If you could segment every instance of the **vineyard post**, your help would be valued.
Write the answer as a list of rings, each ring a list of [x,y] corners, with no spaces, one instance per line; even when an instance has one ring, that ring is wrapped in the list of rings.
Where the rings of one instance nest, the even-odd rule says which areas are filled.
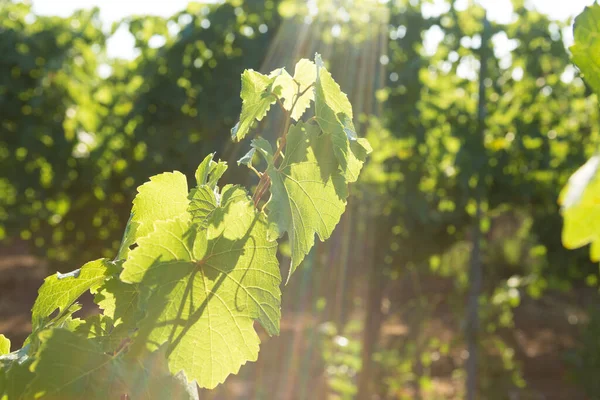
[[[476,207],[472,229],[472,247],[469,276],[469,292],[467,310],[466,332],[465,333],[467,345],[468,357],[466,364],[466,400],[476,400],[477,384],[478,351],[479,339],[479,298],[482,286],[482,271],[481,246],[482,234],[481,230],[482,210],[481,203],[485,198],[485,189],[482,181],[484,177],[480,168],[476,168],[476,184],[474,193],[475,207]],[[489,22],[485,13],[483,19],[483,31],[480,52],[479,90],[477,114],[477,126],[475,134],[478,138],[477,142],[481,150],[484,150],[483,137],[485,129],[486,106],[485,83],[487,72],[487,63],[489,31]],[[483,151],[478,155],[484,157]]]

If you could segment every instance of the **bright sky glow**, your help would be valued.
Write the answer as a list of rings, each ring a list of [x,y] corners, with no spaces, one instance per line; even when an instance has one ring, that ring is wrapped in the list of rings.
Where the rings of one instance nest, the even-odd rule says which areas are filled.
[[[141,14],[157,15],[166,17],[184,9],[188,5],[189,0],[170,0],[166,1],[150,0],[32,0],[33,8],[35,14],[67,16],[77,9],[99,6],[101,18],[108,29],[112,23],[130,15]],[[573,17],[581,12],[586,5],[592,4],[595,0],[529,0],[530,6],[548,15],[553,19],[564,20]],[[132,58],[136,55],[133,48],[133,39],[125,30],[121,30],[108,41],[107,49],[109,57]],[[476,0],[487,8],[489,17],[493,20],[500,22],[509,22],[512,17],[512,6],[510,0]],[[431,5],[424,6],[424,14],[437,15],[447,11],[447,5],[445,0],[433,0]],[[565,32],[565,41],[568,46],[572,41],[572,32],[568,28]],[[465,7],[470,0],[459,0],[459,6],[462,1]],[[217,0],[202,1],[211,4]]]
[[[110,29],[112,23],[132,15],[154,15],[168,17],[187,8],[188,0],[169,0],[165,1],[159,0],[32,0],[33,11],[37,14],[46,15],[68,16],[78,9],[87,9],[97,6],[100,10],[100,16],[106,28]],[[134,48],[134,38],[124,29],[120,29],[114,36],[110,38],[107,44],[107,52],[110,57],[116,57],[130,59],[135,56]],[[201,3],[214,3],[216,0],[208,0]]]

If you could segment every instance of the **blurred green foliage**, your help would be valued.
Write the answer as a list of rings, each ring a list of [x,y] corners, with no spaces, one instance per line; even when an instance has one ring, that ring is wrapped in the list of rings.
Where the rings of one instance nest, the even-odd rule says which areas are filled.
[[[457,321],[448,324],[454,331],[462,329],[466,312],[465,297],[469,289],[468,269],[473,243],[471,229],[475,215],[476,190],[482,189],[483,292],[479,300],[482,329],[481,342],[488,344],[482,356],[480,388],[484,398],[506,398],[506,391],[497,391],[501,381],[489,360],[496,358],[510,385],[518,389],[526,385],[514,360],[515,350],[498,335],[514,327],[513,310],[525,295],[536,300],[549,289],[563,291],[597,284],[598,265],[589,261],[585,250],[570,252],[561,245],[562,220],[557,198],[569,175],[597,149],[600,129],[597,99],[579,77],[564,46],[562,32],[567,23],[554,21],[514,0],[514,18],[507,24],[491,22],[491,40],[482,43],[484,9],[448,1],[445,13],[424,16],[422,2],[393,2],[391,6],[386,88],[378,95],[384,102],[384,115],[367,136],[374,148],[373,159],[362,176],[364,185],[378,191],[376,254],[384,279],[403,281],[413,274],[419,279],[451,278],[455,289],[436,306],[428,291],[413,301],[389,310],[387,316],[418,314],[409,324],[412,338],[384,348],[384,357],[376,358],[388,375],[394,363],[399,370],[386,378],[391,387],[413,385],[408,398],[429,388],[427,369],[419,359],[433,350],[426,345],[427,339],[438,335],[427,326],[440,308],[450,307]],[[481,138],[477,123],[479,59],[482,51],[491,55],[487,64],[485,130]],[[449,347],[447,359],[464,347],[464,340],[446,339],[442,344]],[[383,294],[380,300],[396,296]],[[460,373],[459,363],[453,371]]]
[[[113,33],[123,24],[133,34],[139,55],[132,61],[107,60],[104,52],[107,35],[102,31],[97,9],[78,12],[68,18],[34,16],[27,4],[3,1],[0,10],[0,44],[4,53],[0,69],[0,107],[2,114],[0,141],[0,233],[3,238],[31,240],[58,267],[66,261],[75,265],[95,254],[112,255],[120,240],[118,236],[129,216],[129,206],[137,187],[151,175],[167,169],[178,169],[191,176],[199,154],[224,150],[230,128],[239,114],[239,76],[245,68],[258,68],[268,49],[268,45],[279,24],[276,1],[230,1],[221,5],[202,5],[192,2],[187,9],[167,19],[156,17],[131,17],[112,27]],[[102,64],[112,72],[105,80],[98,75],[98,67]],[[166,44],[156,49],[151,39],[162,36]]]
[[[474,210],[473,198],[477,177],[483,181],[485,196],[483,228],[487,239],[492,239],[503,214],[519,213],[530,219],[530,237],[544,246],[545,269],[551,279],[580,279],[597,270],[596,266],[586,261],[584,251],[574,254],[563,249],[558,234],[562,223],[557,202],[558,193],[570,174],[592,153],[598,140],[599,130],[597,101],[576,75],[560,33],[564,25],[527,8],[519,1],[514,1],[516,20],[506,25],[492,23],[492,39],[487,43],[481,43],[483,9],[475,6],[460,10],[454,7],[438,17],[423,18],[420,5],[400,4],[391,15],[388,72],[384,120],[395,138],[396,154],[388,153],[384,170],[395,177],[384,184],[389,200],[385,214],[398,216],[397,229],[403,244],[397,256],[401,264],[420,261],[442,252],[454,242],[470,239],[466,236]],[[486,128],[481,149],[476,126],[478,51],[483,44],[496,56],[489,59],[486,95],[487,101]],[[442,31],[443,37],[432,55],[423,46],[424,31]]]

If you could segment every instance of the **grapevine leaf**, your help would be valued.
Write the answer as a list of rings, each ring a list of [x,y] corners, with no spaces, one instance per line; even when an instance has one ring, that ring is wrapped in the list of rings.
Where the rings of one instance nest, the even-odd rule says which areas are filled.
[[[189,212],[192,218],[193,222],[198,223],[203,228],[207,227],[211,221],[221,220],[223,217],[223,213],[226,208],[232,202],[243,200],[247,196],[245,190],[236,185],[226,185],[220,194],[210,189],[206,186],[199,187],[191,193]]]
[[[370,144],[366,138],[357,138],[356,142],[360,148],[363,150],[355,150],[356,152],[358,151],[362,151],[366,152],[367,155],[370,154],[373,150]]]
[[[251,148],[244,156],[237,161],[238,166],[239,165],[243,165],[241,164],[248,166],[252,165],[252,160],[256,150],[255,148]]]
[[[600,261],[599,252],[600,236],[596,228],[600,222],[600,176],[598,172],[600,165],[600,156],[596,155],[592,158],[571,176],[566,186],[561,193],[559,201],[563,207],[562,212],[564,220],[562,235],[563,245],[570,250],[592,243],[591,256],[593,261]]]
[[[29,369],[31,362],[24,359],[22,362],[12,362],[9,367],[3,368],[2,363],[0,363],[0,399],[5,400],[22,399],[27,397],[23,396],[27,387],[33,378],[33,374]]]
[[[218,161],[213,163],[210,170],[209,177],[207,184],[210,188],[215,189],[217,185],[218,180],[223,176],[227,169],[227,163],[222,161]]]
[[[122,282],[118,277],[114,277],[107,280],[98,290],[95,296],[94,300],[103,311],[103,315],[87,317],[85,323],[77,328],[77,332],[81,333],[90,338],[97,338],[98,343],[102,345],[105,350],[109,351],[113,351],[129,336],[134,332],[142,315],[138,308],[139,293],[138,286]]]
[[[71,330],[75,330],[75,329],[84,322],[81,319],[73,317],[73,314],[78,311],[82,308],[81,303],[75,302],[64,312],[59,317],[52,321],[52,327],[59,328],[63,328]],[[34,332],[34,338],[36,335]]]
[[[301,59],[295,66],[294,76],[292,77],[284,70],[278,75],[275,84],[281,86],[281,96],[284,100],[283,105],[286,110],[290,111],[294,107],[290,116],[298,122],[314,98],[314,90],[307,90],[310,86],[314,84],[316,79],[316,70],[315,65],[312,61],[305,59]],[[301,94],[303,95],[296,100],[296,97]],[[277,74],[272,73],[272,76]]]
[[[187,198],[188,194],[187,179],[182,173],[176,171],[171,173],[164,173],[151,177],[149,181],[138,187],[138,193],[133,202],[132,214],[128,223],[122,243],[118,255],[118,259],[126,259],[130,251],[130,247],[140,238],[150,233],[154,228],[154,222],[174,218],[187,212],[188,202]]]
[[[325,132],[333,130],[334,125],[339,125],[338,116],[343,116],[352,120],[353,116],[352,107],[346,95],[341,91],[340,87],[334,80],[325,67],[320,55],[316,54],[315,58],[316,68],[316,88],[317,116],[317,120],[322,119],[325,115],[322,124],[330,129],[324,129],[322,125],[321,127]]]
[[[151,349],[162,343],[167,343],[169,367],[172,373],[183,371],[188,378],[195,381],[202,387],[213,388],[231,373],[236,373],[244,362],[256,360],[260,341],[253,327],[253,322],[256,318],[271,335],[279,333],[280,307],[280,276],[276,255],[277,243],[266,241],[267,222],[264,214],[257,212],[247,194],[241,199],[225,201],[227,190],[223,190],[222,212],[213,214],[206,229],[192,222],[190,216],[158,223],[156,231],[142,239],[125,264],[121,279],[127,282],[139,283],[147,315],[139,324],[140,330],[137,340]]]
[[[211,215],[218,206],[217,194],[207,186],[203,185],[193,190],[190,194],[190,202],[189,211],[194,221],[198,223],[203,227],[207,226]]]
[[[111,353],[115,353],[131,342],[131,337],[135,331],[130,327],[134,325],[128,321],[115,326],[111,318],[100,314],[87,317],[84,321],[73,329],[67,329],[83,337],[90,339],[98,346],[102,348],[104,352]]]
[[[0,355],[10,354],[10,349],[11,341],[6,337],[2,334],[0,334]]]
[[[595,262],[599,262],[600,260],[600,240],[596,240],[591,243],[590,250],[590,259]]]
[[[46,319],[57,309],[59,310],[59,317],[83,294],[87,291],[98,287],[110,274],[115,267],[114,263],[106,259],[99,259],[86,264],[81,268],[66,274],[57,273],[46,278],[39,290],[38,296],[32,310],[32,322],[34,331],[41,327]]]
[[[600,19],[600,5],[595,4],[587,8],[575,19],[574,30],[574,45],[570,48],[573,61],[582,72],[587,83],[589,84],[596,94],[600,95],[600,27],[598,23]]]
[[[217,182],[227,169],[227,163],[219,161],[218,163],[212,161],[212,155],[205,159],[198,169],[205,171],[201,175],[197,174],[198,187],[194,188],[189,195],[189,200],[188,213],[191,215],[194,222],[198,222],[202,227],[206,226],[208,220],[221,201],[221,196],[218,191]],[[208,162],[212,163],[208,168]],[[202,166],[206,163],[206,167]]]
[[[0,369],[6,369],[15,363],[24,364],[29,358],[30,345],[25,344],[23,347],[15,351],[0,356]]]
[[[226,162],[220,161],[216,162],[213,160],[214,152],[205,158],[201,163],[197,169],[195,175],[198,186],[207,185],[212,189],[215,188],[218,181],[223,175],[226,171],[228,167]]]
[[[77,333],[84,337],[94,339],[107,339],[114,328],[113,320],[109,317],[101,314],[96,314],[88,317],[73,329],[67,329]]]
[[[251,145],[254,149],[258,150],[260,154],[264,157],[267,163],[271,164],[273,161],[273,149],[270,143],[266,139],[262,138],[257,138],[252,140]]]
[[[195,172],[195,176],[198,186],[206,184],[211,167],[211,163],[214,163],[213,158],[215,153],[212,153],[205,157],[205,158],[200,164]]]
[[[323,241],[329,238],[344,211],[348,194],[346,181],[337,168],[329,135],[321,135],[318,126],[301,122],[291,127],[288,133],[284,160],[278,168],[272,164],[266,169],[272,182],[271,190],[272,196],[268,206],[269,222],[278,227],[279,234],[288,233],[291,246],[291,265],[288,279],[313,246],[315,234]]]
[[[92,341],[67,330],[61,329],[54,329],[40,333],[41,346],[39,356],[31,367],[36,375],[27,389],[26,398],[63,399],[120,399],[124,398],[137,399],[190,399],[186,387],[178,380],[170,375],[166,367],[164,347],[140,360],[127,359],[123,354],[111,355],[107,354]]]
[[[96,303],[103,310],[103,314],[111,318],[116,323],[133,319],[137,304],[139,293],[137,285],[129,284],[121,281],[117,276],[106,281],[98,290],[94,299]]]
[[[331,135],[335,157],[338,161],[342,173],[348,182],[353,182],[357,180],[367,155],[371,150],[370,146],[364,138],[358,141],[356,131],[352,121],[353,114],[351,105],[347,97],[341,90],[339,86],[333,79],[331,75],[325,68],[319,54],[315,56],[317,73],[315,93],[315,118],[324,133]]]
[[[241,90],[242,108],[239,122],[231,130],[232,137],[234,141],[240,141],[247,135],[255,120],[260,121],[268,112],[272,104],[276,102],[276,97],[271,90],[275,81],[276,77],[270,77],[252,70],[245,70],[241,77],[242,86]]]

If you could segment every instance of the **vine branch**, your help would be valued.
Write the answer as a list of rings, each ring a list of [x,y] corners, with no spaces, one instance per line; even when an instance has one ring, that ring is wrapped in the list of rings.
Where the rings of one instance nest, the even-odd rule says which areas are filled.
[[[276,98],[278,103],[283,109],[285,113],[285,125],[276,150],[273,157],[273,165],[279,159],[286,144],[288,131],[291,124],[291,115],[298,101],[307,91],[313,87],[313,84],[308,85],[304,90],[300,91],[301,83],[294,81],[298,86],[298,90],[295,95],[292,105],[289,111],[285,109],[279,97],[273,93]],[[260,180],[252,199],[256,208],[257,208],[262,198],[270,186],[271,180],[265,170],[263,173],[260,173]]]

